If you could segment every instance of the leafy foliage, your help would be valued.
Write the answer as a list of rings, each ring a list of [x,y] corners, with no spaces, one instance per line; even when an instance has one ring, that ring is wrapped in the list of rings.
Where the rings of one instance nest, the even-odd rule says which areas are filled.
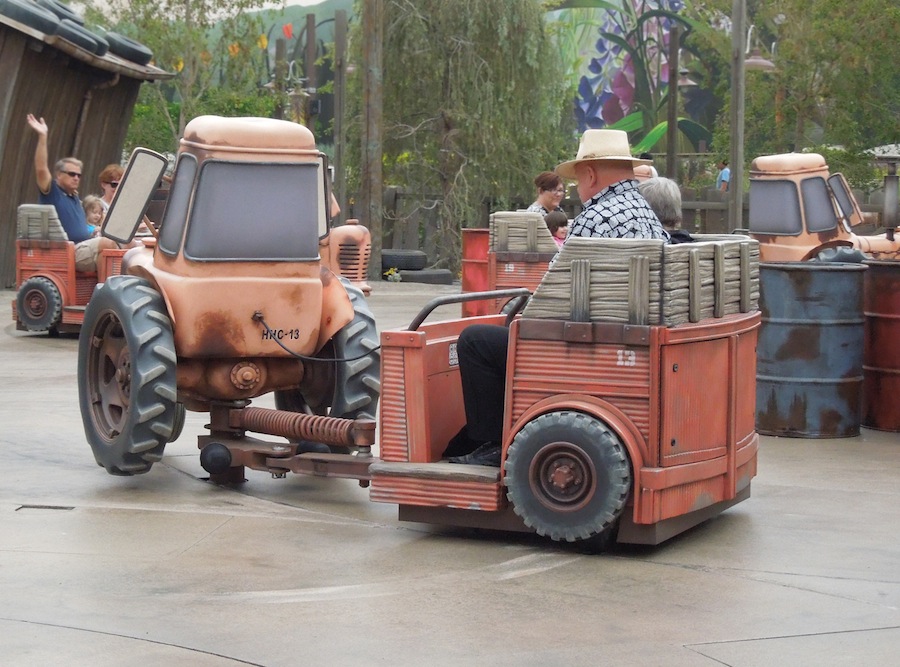
[[[384,128],[384,184],[404,185],[409,191],[433,196],[439,213],[434,234],[438,256],[433,258],[435,266],[458,270],[461,226],[475,226],[483,217],[484,201],[493,201],[495,209],[508,206],[510,193],[533,194],[533,175],[551,168],[574,152],[569,106],[571,91],[563,80],[561,56],[546,31],[541,5],[531,0],[385,0],[385,16],[383,106]],[[352,38],[357,45],[361,39],[358,25]]]
[[[174,142],[181,135],[188,119],[200,114],[205,97],[213,85],[223,86],[234,93],[246,95],[254,92],[265,77],[263,54],[265,46],[259,16],[249,12],[261,7],[264,0],[107,0],[102,8],[97,0],[93,0],[95,6],[87,13],[90,20],[133,38],[147,46],[154,52],[154,64],[162,69],[177,73],[173,80],[144,87],[141,104],[155,107],[152,112],[148,108],[139,120],[144,123],[165,120]]]

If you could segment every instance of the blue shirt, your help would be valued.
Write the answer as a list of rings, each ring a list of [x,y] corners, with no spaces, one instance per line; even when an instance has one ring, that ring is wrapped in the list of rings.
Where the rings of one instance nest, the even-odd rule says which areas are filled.
[[[726,191],[730,186],[730,168],[726,166],[719,173],[717,177],[716,186],[716,190],[721,190],[723,182],[727,184],[726,187]]]
[[[70,241],[77,244],[90,238],[92,234],[92,228],[87,224],[85,213],[81,202],[77,195],[66,194],[59,186],[55,180],[52,180],[48,194],[39,193],[39,204],[50,204],[55,207],[61,223]]]

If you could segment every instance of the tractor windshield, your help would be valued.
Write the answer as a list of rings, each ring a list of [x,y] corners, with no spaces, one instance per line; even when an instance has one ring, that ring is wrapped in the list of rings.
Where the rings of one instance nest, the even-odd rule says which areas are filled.
[[[749,225],[751,233],[778,235],[799,235],[803,230],[800,203],[796,185],[790,180],[761,180],[751,180],[750,188],[749,205],[750,216]]]
[[[325,204],[324,176],[321,162],[303,163],[256,163],[207,160],[203,163],[196,187],[184,249],[185,256],[195,260],[216,260],[293,261],[318,259],[318,243]]]

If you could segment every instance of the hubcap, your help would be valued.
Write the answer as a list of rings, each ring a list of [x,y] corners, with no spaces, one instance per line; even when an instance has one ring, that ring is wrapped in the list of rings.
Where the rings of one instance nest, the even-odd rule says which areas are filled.
[[[566,442],[553,442],[542,447],[531,461],[529,472],[529,481],[535,497],[545,506],[556,511],[569,512],[578,510],[585,506],[596,492],[597,476],[593,462],[581,448]]]
[[[49,306],[46,298],[43,292],[38,289],[32,289],[27,292],[23,300],[27,310],[27,314],[34,319],[41,319],[46,313]]]
[[[93,338],[88,373],[93,418],[99,433],[110,441],[123,432],[130,405],[132,374],[130,351],[120,322],[114,314],[108,313],[99,322]]]

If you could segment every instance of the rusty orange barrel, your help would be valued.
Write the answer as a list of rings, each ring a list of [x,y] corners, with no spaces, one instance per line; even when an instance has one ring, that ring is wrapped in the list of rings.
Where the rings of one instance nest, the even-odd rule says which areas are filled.
[[[488,263],[489,241],[489,228],[469,228],[462,230],[462,264],[461,289],[463,293],[489,290],[489,267]],[[492,314],[490,301],[474,301],[462,303],[462,317],[469,317]]]
[[[863,393],[862,424],[869,428],[896,432],[900,430],[900,355],[900,261],[866,261],[867,269],[864,284],[865,340],[863,363]]]
[[[862,300],[865,265],[845,263],[793,262],[760,264],[760,297],[761,323],[757,352],[757,430],[764,434],[793,437],[816,438],[850,437],[858,435],[861,421],[861,390],[863,378],[863,356],[864,322]]]

